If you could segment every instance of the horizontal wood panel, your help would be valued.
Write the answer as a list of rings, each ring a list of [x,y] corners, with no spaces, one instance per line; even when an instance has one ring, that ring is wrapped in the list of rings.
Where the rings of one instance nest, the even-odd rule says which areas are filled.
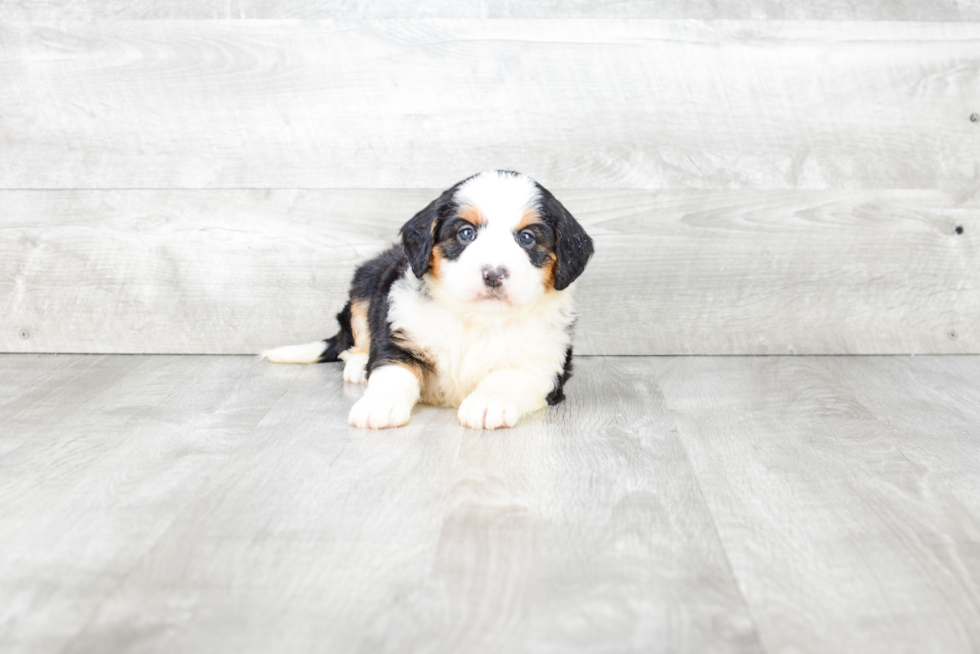
[[[577,352],[585,354],[980,353],[980,223],[978,198],[937,191],[785,191],[753,192],[554,190],[594,237],[597,252],[576,289],[581,316],[576,339]],[[0,351],[252,353],[281,344],[308,341],[332,335],[354,266],[393,241],[399,226],[438,191],[416,190],[134,191],[6,191],[0,195]]]
[[[980,4],[975,0],[902,1],[876,0],[857,2],[850,0],[732,0],[722,3],[706,0],[623,0],[597,3],[586,0],[544,0],[540,2],[512,2],[508,0],[469,0],[465,2],[446,0],[427,0],[407,3],[396,0],[375,0],[367,2],[315,2],[307,0],[189,0],[73,0],[69,3],[46,0],[0,0],[0,19],[17,20],[166,19],[213,19],[366,18],[391,19],[450,18],[590,18],[808,20],[904,20],[947,21],[980,20]]]
[[[665,189],[679,188],[750,189],[973,188],[979,180],[980,125],[968,119],[980,106],[980,24],[976,23],[651,21],[601,20],[242,21],[141,21],[0,24],[0,88],[4,89],[0,119],[0,188],[442,188],[478,170],[494,167],[523,170],[550,187]]]

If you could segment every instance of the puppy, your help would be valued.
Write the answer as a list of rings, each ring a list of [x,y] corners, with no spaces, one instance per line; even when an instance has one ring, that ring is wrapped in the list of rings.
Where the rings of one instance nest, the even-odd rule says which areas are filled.
[[[262,354],[274,363],[306,363],[345,360],[344,380],[351,383],[367,383],[367,390],[350,411],[348,424],[360,428],[382,429],[407,425],[416,402],[457,408],[460,423],[475,430],[514,426],[522,416],[564,400],[563,387],[571,375],[574,314],[572,303],[573,282],[581,275],[594,251],[592,239],[550,192],[522,173],[489,170],[471,177],[446,190],[400,229],[401,242],[359,267],[354,274],[349,300],[337,317],[341,331],[326,341],[278,348]]]

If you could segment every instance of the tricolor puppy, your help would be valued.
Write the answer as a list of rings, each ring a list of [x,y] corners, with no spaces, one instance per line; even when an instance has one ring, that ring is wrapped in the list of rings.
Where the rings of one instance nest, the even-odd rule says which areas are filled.
[[[571,375],[573,312],[572,286],[593,253],[593,241],[553,195],[526,175],[512,172],[488,171],[469,178],[448,189],[400,228],[401,242],[356,269],[348,303],[337,316],[341,331],[326,341],[280,348],[263,353],[272,362],[299,363],[345,360],[344,380],[353,383],[368,382],[366,391],[349,412],[350,426],[378,429],[407,425],[416,402],[457,407],[460,423],[475,430],[514,426],[522,416],[564,400],[563,385]]]

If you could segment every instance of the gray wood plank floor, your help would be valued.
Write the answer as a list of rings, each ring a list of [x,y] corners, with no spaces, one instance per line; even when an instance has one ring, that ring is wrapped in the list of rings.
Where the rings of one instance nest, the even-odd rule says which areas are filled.
[[[275,366],[247,356],[0,355],[0,652],[89,652],[975,652],[980,639],[980,357],[774,357],[578,358],[566,403],[531,417],[513,430],[477,433],[460,428],[452,411],[421,406],[406,429],[362,433],[345,426],[346,411],[362,389],[343,385],[339,365]]]

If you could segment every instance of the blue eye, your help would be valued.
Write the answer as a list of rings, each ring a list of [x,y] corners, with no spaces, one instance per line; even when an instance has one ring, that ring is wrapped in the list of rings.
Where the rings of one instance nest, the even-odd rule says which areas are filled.
[[[461,241],[472,241],[475,237],[475,232],[473,228],[469,227],[465,227],[458,232],[458,236]]]
[[[533,233],[529,231],[522,231],[519,236],[519,241],[522,246],[529,247],[535,243],[535,237]]]

